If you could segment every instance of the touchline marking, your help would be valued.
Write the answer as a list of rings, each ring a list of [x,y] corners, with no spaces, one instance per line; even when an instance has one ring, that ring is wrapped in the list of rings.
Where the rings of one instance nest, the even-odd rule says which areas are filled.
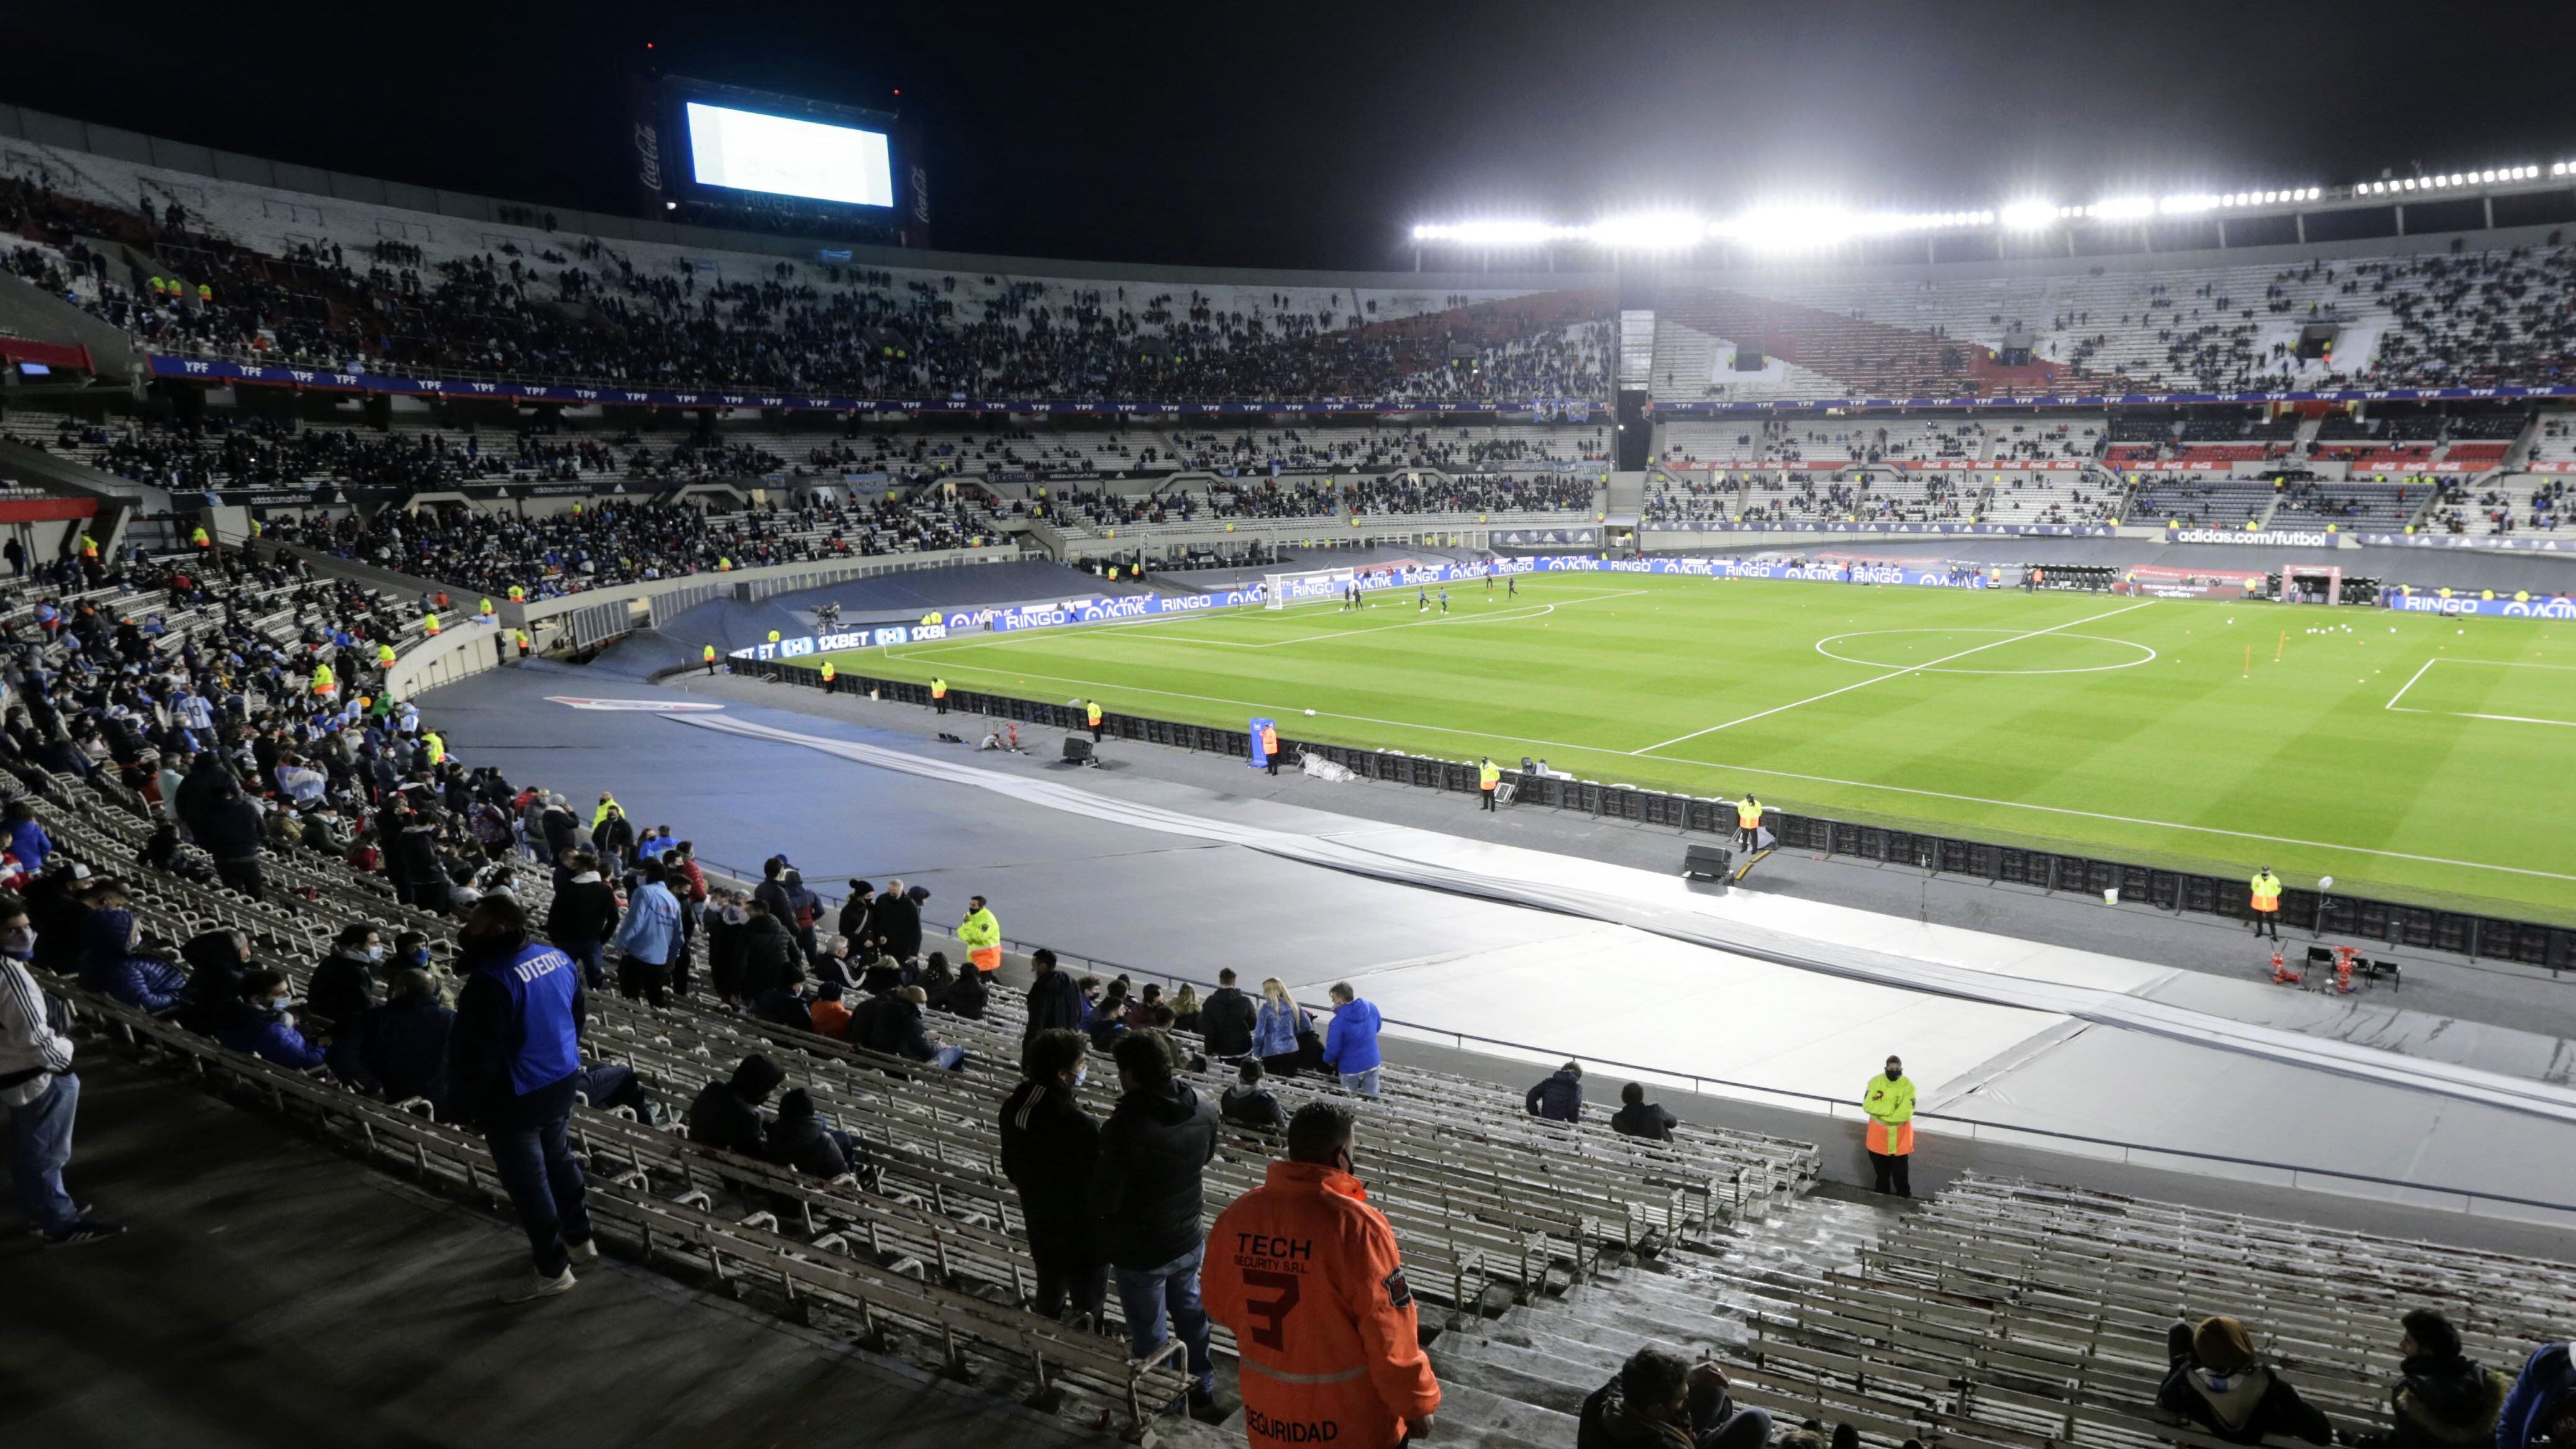
[[[2405,713],[2415,713],[2446,717],[2468,718],[2502,722],[2515,722],[2576,727],[2576,721],[2482,713],[2429,710],[2408,707],[2395,711]]]
[[[1334,640],[1393,629],[1525,620],[1553,612],[1559,606],[1641,595],[1643,588],[1596,593],[1539,604],[1512,605],[1504,614],[1464,614],[1331,631],[1260,643],[1215,639],[1176,633],[1158,635],[1178,641],[1221,647],[1260,649]],[[1034,629],[967,641],[948,641],[896,654],[889,645],[885,656],[904,659],[948,656],[966,650],[1076,637],[1118,629],[1147,626],[1172,626],[1196,620],[1207,622],[1257,617],[1253,614],[1214,612],[1201,615],[1186,614],[1076,625],[1067,630]]]
[[[2084,619],[2073,620],[2048,628],[2011,636],[1920,664],[1899,668],[1891,666],[1866,666],[1890,669],[1886,673],[1810,697],[1699,730],[1626,753],[1642,756],[1695,738],[1729,729],[1904,675],[1924,671],[1986,650],[2088,624],[2146,607],[2155,601],[2149,600]]]
[[[1554,612],[1559,606],[1638,595],[1646,590],[1625,590],[1596,594],[1537,605],[1515,605],[1500,613],[1446,616],[1332,631],[1258,643],[1200,638],[1196,636],[1176,635],[1167,636],[1185,641],[1227,647],[1265,649],[1310,643],[1340,640],[1359,635],[1396,629],[1528,620]]]
[[[1696,760],[1683,762],[1708,769],[1844,786],[1858,789],[2131,824],[2172,831],[2200,833],[2245,840],[2574,882],[2576,875],[2487,863],[2114,814],[1788,771],[1765,767]],[[1479,740],[1544,746],[1604,758],[1616,758],[1637,753],[1608,751],[1596,745],[1549,741],[1445,726],[1319,711],[1315,717],[1378,724]],[[1036,673],[1024,673],[1016,677],[1252,708],[1302,712],[1302,707]]]

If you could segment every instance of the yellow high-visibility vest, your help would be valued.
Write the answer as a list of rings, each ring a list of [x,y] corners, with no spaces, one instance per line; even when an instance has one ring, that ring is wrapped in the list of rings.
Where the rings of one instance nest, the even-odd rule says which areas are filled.
[[[1086,710],[1087,724],[1097,727],[1102,721],[1103,713],[1097,702],[1093,701],[1088,704]]]
[[[1479,768],[1479,789],[1485,791],[1492,791],[1499,785],[1501,770],[1490,759],[1482,762]]]
[[[1914,1147],[1912,1120],[1914,1114],[1915,1088],[1909,1077],[1901,1076],[1891,1082],[1883,1072],[1873,1075],[1865,1089],[1863,1106],[1870,1119],[1867,1135],[1867,1151],[1882,1155],[1909,1155]]]
[[[1737,810],[1739,829],[1756,829],[1760,827],[1764,807],[1750,795],[1738,801]]]
[[[836,678],[836,669],[834,664],[827,660],[821,667],[820,673],[823,680],[827,685]]]

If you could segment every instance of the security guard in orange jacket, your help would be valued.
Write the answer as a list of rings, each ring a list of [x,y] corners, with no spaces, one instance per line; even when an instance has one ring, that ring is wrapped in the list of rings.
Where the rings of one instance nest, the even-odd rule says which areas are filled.
[[[1201,1293],[1207,1313],[1236,1334],[1248,1436],[1252,1445],[1332,1445],[1334,1449],[1392,1449],[1412,1436],[1428,1437],[1443,1394],[1418,1337],[1417,1313],[1391,1228],[1351,1171],[1354,1116],[1346,1106],[1316,1100],[1298,1109],[1288,1128],[1289,1159],[1270,1163],[1266,1181],[1220,1213],[1207,1241]]]

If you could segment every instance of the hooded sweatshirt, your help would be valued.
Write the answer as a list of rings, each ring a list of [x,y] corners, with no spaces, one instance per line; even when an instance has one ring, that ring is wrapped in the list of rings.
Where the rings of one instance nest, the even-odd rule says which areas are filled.
[[[125,909],[92,910],[82,923],[81,931],[85,952],[79,978],[84,988],[106,994],[124,1005],[150,1013],[160,1013],[180,1003],[187,982],[178,968],[155,958],[132,954],[133,914]]]

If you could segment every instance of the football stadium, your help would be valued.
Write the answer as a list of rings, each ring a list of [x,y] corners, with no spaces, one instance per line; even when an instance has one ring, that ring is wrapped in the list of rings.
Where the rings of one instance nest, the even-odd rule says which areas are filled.
[[[2006,5],[1867,10],[1849,36],[1742,9],[1121,17],[794,10],[255,27],[71,11],[0,19],[0,1088],[12,1231],[0,1251],[0,1438],[11,1444],[1083,1445],[1759,1449],[2555,1449],[2576,1432],[2576,324],[2576,142],[2548,47],[2347,10],[2030,16]],[[2303,72],[2410,104],[2250,106]]]

